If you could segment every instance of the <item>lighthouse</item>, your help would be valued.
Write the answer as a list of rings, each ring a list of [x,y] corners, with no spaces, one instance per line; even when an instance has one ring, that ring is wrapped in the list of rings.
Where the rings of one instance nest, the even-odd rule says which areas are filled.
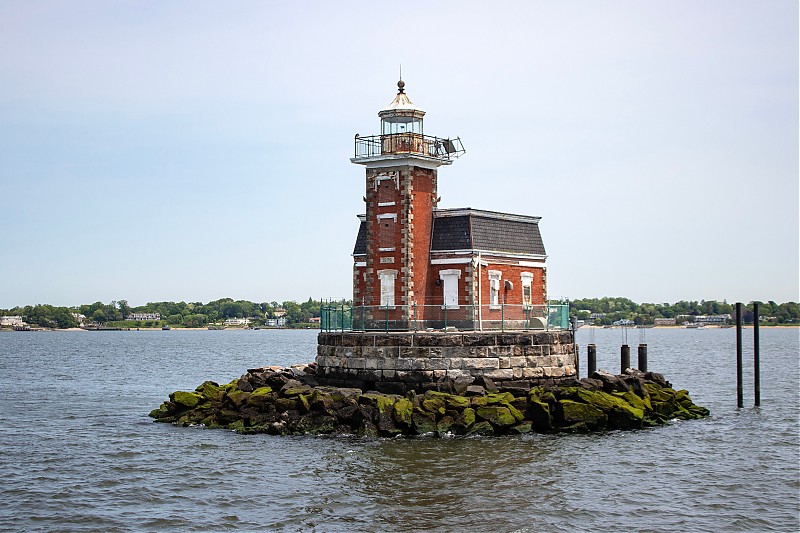
[[[412,102],[401,79],[392,102],[379,112],[380,134],[369,136],[355,135],[355,152],[350,162],[365,167],[364,213],[358,215],[359,227],[353,252],[353,302],[322,306],[315,375],[320,383],[396,393],[431,390],[460,391],[476,381],[504,390],[528,391],[532,386],[549,385],[577,376],[573,331],[568,330],[568,306],[547,303],[546,277],[547,257],[539,228],[540,217],[469,208],[440,208],[438,170],[465,154],[460,138],[428,135],[424,128],[425,112]]]
[[[451,327],[477,329],[495,326],[547,327],[546,254],[539,228],[540,217],[466,208],[439,209],[438,169],[451,163],[465,152],[459,137],[443,138],[425,134],[423,121],[426,113],[411,101],[401,79],[395,97],[387,107],[377,112],[381,122],[379,135],[364,137],[356,135],[353,163],[366,167],[365,192],[365,214],[359,215],[360,225],[353,253],[353,305],[363,310],[353,315],[355,320],[364,319],[363,330],[376,320],[395,330],[410,329],[409,324],[431,328]]]
[[[401,79],[397,84],[397,94],[386,108],[379,111],[381,134],[367,137],[356,136],[353,163],[366,166],[365,191],[366,214],[359,216],[361,223],[354,253],[353,301],[372,309],[377,308],[387,311],[398,327],[413,319],[414,305],[418,300],[421,307],[428,303],[425,292],[429,284],[429,262],[433,213],[438,201],[438,167],[450,164],[464,152],[460,140],[426,135],[424,129],[425,111],[414,105],[405,91],[405,84]]]

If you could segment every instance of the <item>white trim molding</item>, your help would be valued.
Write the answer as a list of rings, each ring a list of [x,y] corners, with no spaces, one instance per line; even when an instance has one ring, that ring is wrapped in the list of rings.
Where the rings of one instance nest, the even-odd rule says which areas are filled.
[[[462,272],[460,269],[445,269],[439,271],[440,279],[444,280],[445,275],[446,276],[455,276],[459,279],[460,279]]]
[[[472,262],[472,258],[454,258],[450,259],[447,258],[443,259],[432,259],[430,262],[431,265],[460,264],[467,264]]]
[[[527,267],[540,268],[546,268],[546,263],[544,262],[521,261],[519,261],[519,262],[519,266]]]

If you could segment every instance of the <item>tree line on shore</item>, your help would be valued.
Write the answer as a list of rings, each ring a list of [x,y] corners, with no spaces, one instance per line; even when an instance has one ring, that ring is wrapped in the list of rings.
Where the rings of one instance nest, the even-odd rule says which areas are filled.
[[[313,317],[319,317],[321,301],[310,298],[304,302],[286,301],[279,303],[275,301],[258,303],[244,300],[234,300],[230,298],[224,298],[206,303],[198,302],[151,302],[141,306],[133,307],[125,300],[116,300],[108,303],[98,302],[72,307],[59,307],[46,304],[0,309],[0,316],[22,316],[27,324],[50,328],[68,328],[80,326],[82,314],[84,323],[93,323],[105,326],[128,327],[160,327],[164,325],[188,327],[202,327],[233,318],[249,318],[251,325],[262,325],[269,319],[284,316],[288,327],[296,327],[301,324],[308,324]],[[160,320],[128,320],[132,314],[156,314],[160,314]]]
[[[111,301],[107,304],[100,302],[72,307],[59,307],[46,304],[0,309],[0,316],[22,316],[27,324],[50,328],[67,328],[80,326],[80,315],[85,316],[85,322],[109,326],[132,327],[159,327],[163,325],[190,327],[202,327],[231,318],[249,318],[251,325],[259,325],[279,315],[284,316],[288,327],[296,327],[310,322],[312,318],[319,317],[322,301],[310,298],[301,304],[294,301],[256,303],[251,301],[223,298],[206,303],[196,302],[152,302],[136,307],[130,306],[126,300]],[[637,303],[627,298],[615,297],[566,300],[558,303],[570,304],[570,314],[580,319],[589,319],[592,314],[603,314],[594,320],[596,324],[611,324],[616,321],[625,319],[633,321],[637,324],[653,324],[655,318],[678,318],[690,321],[692,316],[735,314],[735,306],[724,301],[680,301],[673,304],[665,303]],[[795,302],[778,303],[770,302],[759,302],[759,315],[765,320],[780,324],[800,323],[800,305]],[[135,313],[160,314],[161,320],[130,321],[125,319]],[[753,323],[752,302],[745,307],[743,318],[744,323]]]
[[[735,305],[724,300],[721,302],[712,300],[688,301],[683,300],[672,304],[666,303],[637,303],[627,298],[615,297],[605,297],[601,298],[577,299],[562,302],[569,303],[571,315],[583,320],[589,319],[594,315],[604,315],[594,319],[594,323],[600,325],[609,325],[620,320],[630,320],[638,324],[653,324],[656,318],[675,318],[677,323],[692,322],[694,316],[709,316],[730,315],[735,321]],[[759,302],[759,315],[763,321],[782,324],[800,323],[800,305],[796,302],[777,303],[773,301]],[[750,324],[754,323],[753,301],[743,308],[742,318],[744,323]]]

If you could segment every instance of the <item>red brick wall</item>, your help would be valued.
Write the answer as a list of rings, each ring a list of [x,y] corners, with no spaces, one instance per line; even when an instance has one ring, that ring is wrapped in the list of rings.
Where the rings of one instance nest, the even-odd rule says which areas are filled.
[[[427,282],[432,218],[432,209],[435,204],[437,175],[435,170],[412,167],[401,168],[367,169],[366,189],[367,233],[366,237],[367,257],[360,260],[366,261],[366,283],[357,275],[354,280],[354,299],[358,305],[363,299],[364,305],[380,305],[380,281],[378,275],[379,270],[390,269],[398,271],[395,280],[395,306],[408,305],[419,298],[419,288],[424,288]],[[376,176],[387,172],[400,172],[398,189],[396,180],[381,180],[377,191],[374,185]],[[396,223],[386,219],[379,219],[378,214],[397,214]],[[395,247],[394,252],[380,252],[380,247]],[[378,206],[386,202],[395,202],[394,206]],[[381,263],[381,257],[385,261],[390,258],[394,261]],[[385,232],[391,230],[387,241]]]
[[[522,280],[521,273],[526,272],[533,274],[531,286],[531,303],[534,307],[546,304],[546,295],[545,290],[546,284],[545,269],[533,267],[504,264],[493,262],[484,256],[483,261],[489,265],[480,267],[481,301],[483,319],[492,318],[500,318],[503,313],[506,319],[524,315],[522,309],[523,297]],[[505,301],[506,307],[504,311],[490,309],[490,290],[489,269],[502,272],[500,285],[499,304]],[[512,281],[513,289],[507,290],[505,286],[505,280]],[[477,301],[478,288],[474,288]]]
[[[413,188],[410,200],[413,217],[411,224],[413,234],[410,249],[412,255],[410,259],[413,267],[411,279],[413,295],[410,299],[418,304],[422,304],[426,301],[427,289],[431,277],[430,270],[430,247],[433,213],[437,191],[437,174],[435,170],[416,168],[412,168]]]

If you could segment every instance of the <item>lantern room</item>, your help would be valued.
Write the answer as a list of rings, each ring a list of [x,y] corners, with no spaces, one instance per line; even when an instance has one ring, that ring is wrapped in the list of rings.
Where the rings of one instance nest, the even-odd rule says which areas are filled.
[[[414,105],[405,93],[404,88],[405,83],[401,80],[397,82],[398,89],[398,93],[395,98],[386,109],[380,111],[378,114],[381,119],[381,135],[408,134],[423,135],[423,119],[425,112]]]

